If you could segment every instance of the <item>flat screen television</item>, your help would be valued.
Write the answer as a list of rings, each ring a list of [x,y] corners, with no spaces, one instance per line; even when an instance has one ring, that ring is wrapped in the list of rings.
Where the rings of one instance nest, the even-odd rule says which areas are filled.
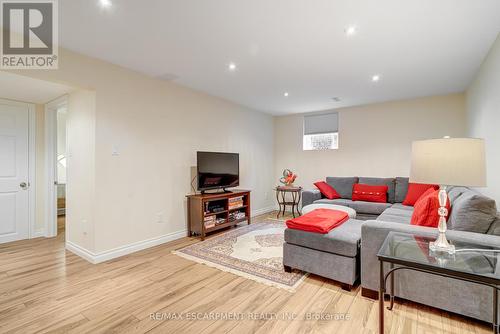
[[[202,191],[213,189],[224,189],[239,186],[239,153],[205,152],[197,152],[197,168],[198,190],[204,192]]]

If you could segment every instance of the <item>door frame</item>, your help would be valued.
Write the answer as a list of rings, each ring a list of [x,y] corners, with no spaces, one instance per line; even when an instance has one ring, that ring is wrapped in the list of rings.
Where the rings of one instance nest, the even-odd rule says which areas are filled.
[[[28,217],[29,233],[28,238],[30,239],[43,236],[45,232],[42,230],[36,231],[36,157],[36,121],[35,104],[20,102],[12,100],[0,98],[0,102],[8,105],[22,107],[26,107],[28,111],[28,186],[28,207],[29,213]]]
[[[62,107],[67,107],[68,103],[68,95],[64,95],[56,99],[45,104],[45,169],[46,173],[45,212],[45,237],[53,237],[57,236],[57,153],[57,110]]]

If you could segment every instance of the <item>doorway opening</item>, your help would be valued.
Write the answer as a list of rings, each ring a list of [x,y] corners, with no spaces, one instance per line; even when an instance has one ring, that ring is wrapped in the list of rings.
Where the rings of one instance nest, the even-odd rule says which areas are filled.
[[[63,96],[45,105],[45,132],[46,150],[47,196],[46,209],[47,237],[64,236],[67,229],[66,219],[67,171],[67,121],[68,111],[67,96]]]
[[[66,220],[66,175],[67,161],[66,128],[67,106],[64,104],[57,108],[56,122],[57,134],[57,166],[56,170],[57,174],[56,180],[57,192],[57,234],[63,234],[65,230]]]
[[[57,191],[58,181],[62,184],[59,190],[60,198],[65,199],[66,190],[65,165],[64,159],[57,160],[57,154],[66,156],[65,145],[65,119],[67,108],[61,110],[61,136],[60,151],[57,147],[57,110],[62,106],[66,106],[66,96],[76,89],[66,85],[6,72],[0,71],[0,244],[42,237],[51,237],[57,235]],[[57,107],[52,120],[47,119],[48,106]],[[65,215],[66,201],[61,199],[61,216]],[[53,220],[49,219],[48,208],[53,206]],[[60,165],[61,181],[56,178],[58,171],[54,170]],[[50,160],[47,155],[48,150],[52,155]],[[46,197],[53,193],[54,197]],[[65,224],[60,224],[62,230]],[[53,158],[54,163],[48,162]]]

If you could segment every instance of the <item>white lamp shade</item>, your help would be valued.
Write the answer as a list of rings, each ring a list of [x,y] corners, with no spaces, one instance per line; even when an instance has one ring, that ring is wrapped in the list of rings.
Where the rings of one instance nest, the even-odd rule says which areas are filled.
[[[485,145],[483,139],[465,138],[445,138],[443,139],[437,139],[417,141],[413,142],[412,147],[410,182],[417,183],[423,183],[443,185],[478,187],[482,187],[486,186]]]

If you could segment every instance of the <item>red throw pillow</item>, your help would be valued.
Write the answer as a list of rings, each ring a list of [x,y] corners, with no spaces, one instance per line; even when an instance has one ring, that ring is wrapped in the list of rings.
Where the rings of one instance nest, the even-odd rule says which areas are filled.
[[[433,194],[436,190],[432,188],[428,188],[417,200],[414,205],[415,206],[421,201],[422,201],[427,198],[430,194]]]
[[[429,184],[409,183],[408,191],[406,196],[405,199],[402,204],[405,205],[410,206],[414,206],[417,201],[427,190],[431,188],[435,190],[436,190],[440,189],[438,185]]]
[[[438,210],[440,206],[438,196],[439,191],[432,188],[429,188],[417,201],[414,206],[414,211],[411,220],[411,225],[425,226],[437,228],[439,223],[439,218]],[[449,213],[451,207],[449,199],[448,200],[446,206]]]
[[[387,199],[388,185],[378,185],[358,184],[354,184],[353,188],[352,199],[354,201],[360,201],[375,202],[386,203]]]
[[[340,199],[341,197],[335,189],[324,181],[319,181],[315,183],[314,184],[326,198],[331,199]]]

